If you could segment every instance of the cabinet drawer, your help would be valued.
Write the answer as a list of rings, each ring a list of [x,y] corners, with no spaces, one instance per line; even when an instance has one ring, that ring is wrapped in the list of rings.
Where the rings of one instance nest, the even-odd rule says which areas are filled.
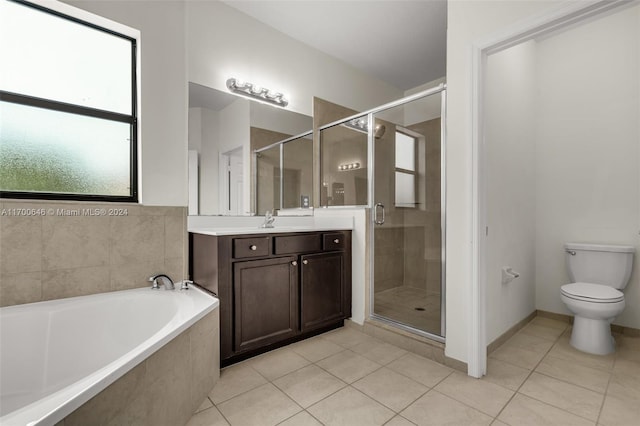
[[[250,237],[246,238],[235,238],[233,241],[233,248],[234,258],[246,258],[267,256],[270,254],[269,243],[269,237]]]
[[[323,251],[339,250],[343,250],[345,247],[345,235],[342,233],[327,233],[323,235]]]
[[[307,234],[309,235],[275,236],[275,254],[287,254],[302,253],[316,251],[320,251],[322,248],[321,234]]]

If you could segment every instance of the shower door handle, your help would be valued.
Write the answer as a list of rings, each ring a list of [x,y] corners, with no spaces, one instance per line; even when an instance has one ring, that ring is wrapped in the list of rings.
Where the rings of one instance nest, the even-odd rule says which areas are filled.
[[[375,224],[379,225],[383,225],[385,221],[385,209],[383,204],[381,203],[377,203],[374,208],[374,218]],[[378,213],[380,208],[381,210],[381,219],[378,218]]]

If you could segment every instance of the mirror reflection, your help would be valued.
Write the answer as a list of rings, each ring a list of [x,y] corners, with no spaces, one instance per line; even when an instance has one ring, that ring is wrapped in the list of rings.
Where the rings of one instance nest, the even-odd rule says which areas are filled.
[[[312,204],[312,193],[313,145],[312,132],[290,138],[271,146],[258,150],[255,155],[256,160],[256,201],[257,211],[261,213],[268,211],[287,209],[309,209]]]
[[[308,208],[312,205],[313,178],[312,174],[313,166],[313,143],[312,132],[283,144],[283,188],[282,209],[303,208]]]
[[[267,209],[255,204],[256,190],[252,176],[254,151],[309,131],[312,127],[312,117],[257,102],[191,82],[189,83],[189,215],[263,215]],[[301,194],[311,188],[312,148],[308,149],[308,159],[295,151],[305,150],[292,144],[286,149],[290,152],[285,174],[291,175],[290,184],[283,193],[286,199],[285,206],[299,207]],[[276,191],[276,186],[280,188],[280,170],[271,171],[279,182],[262,183],[263,187],[270,185],[273,196],[280,198],[280,190]],[[280,202],[269,209],[278,208]]]
[[[368,186],[367,163],[368,149],[366,121],[368,117],[364,117],[320,130],[320,149],[322,153],[321,168],[321,176],[322,184],[320,196],[320,205],[325,206],[346,206],[367,205]],[[361,122],[366,123],[359,126]]]

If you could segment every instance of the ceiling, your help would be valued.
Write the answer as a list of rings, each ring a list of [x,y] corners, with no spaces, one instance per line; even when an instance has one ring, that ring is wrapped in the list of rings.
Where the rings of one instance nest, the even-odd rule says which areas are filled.
[[[238,1],[223,1],[228,5],[264,23],[285,34],[344,62],[399,89],[406,90],[444,76],[446,61],[446,0],[361,0],[357,1],[315,0],[288,0]]]

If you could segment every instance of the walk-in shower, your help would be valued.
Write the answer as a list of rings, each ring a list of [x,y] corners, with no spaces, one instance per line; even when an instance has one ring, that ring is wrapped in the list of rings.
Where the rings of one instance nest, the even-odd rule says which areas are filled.
[[[442,342],[445,335],[444,311],[445,283],[445,237],[444,133],[445,85],[436,87],[319,128],[320,152],[320,206],[367,206],[370,210],[369,240],[370,288],[370,317]]]

